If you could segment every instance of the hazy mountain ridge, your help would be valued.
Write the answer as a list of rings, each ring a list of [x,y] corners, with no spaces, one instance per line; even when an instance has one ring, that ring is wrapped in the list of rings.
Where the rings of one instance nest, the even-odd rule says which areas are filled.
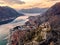
[[[44,12],[49,8],[40,8],[34,7],[36,8],[24,9],[19,10],[19,12],[28,13],[39,13]],[[44,11],[43,12],[43,10],[44,10]]]

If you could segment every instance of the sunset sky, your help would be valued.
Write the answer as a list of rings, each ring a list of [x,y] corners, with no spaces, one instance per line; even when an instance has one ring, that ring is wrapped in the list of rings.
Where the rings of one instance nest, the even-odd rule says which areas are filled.
[[[46,8],[51,6],[57,2],[59,2],[59,0],[0,0],[0,6],[9,6],[16,9],[21,9],[25,8],[23,9],[28,8],[37,7],[42,8]]]

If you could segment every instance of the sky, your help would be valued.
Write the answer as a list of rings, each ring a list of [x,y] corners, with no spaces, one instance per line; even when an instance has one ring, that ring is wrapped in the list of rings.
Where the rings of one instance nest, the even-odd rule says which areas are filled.
[[[17,9],[24,9],[36,7],[42,8],[46,8],[50,7],[56,3],[57,2],[59,2],[59,0],[0,0],[0,6],[7,6]]]

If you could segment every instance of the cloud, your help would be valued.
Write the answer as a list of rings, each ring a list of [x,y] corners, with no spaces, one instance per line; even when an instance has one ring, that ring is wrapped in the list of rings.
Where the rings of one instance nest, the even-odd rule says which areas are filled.
[[[25,2],[18,0],[0,0],[2,1],[7,4],[7,3],[10,4],[24,4]],[[1,1],[1,3],[2,3],[2,2]]]
[[[4,4],[4,2],[0,0],[0,4]]]
[[[50,1],[60,1],[60,0],[47,0]]]
[[[0,4],[5,4],[2,2],[0,2]]]

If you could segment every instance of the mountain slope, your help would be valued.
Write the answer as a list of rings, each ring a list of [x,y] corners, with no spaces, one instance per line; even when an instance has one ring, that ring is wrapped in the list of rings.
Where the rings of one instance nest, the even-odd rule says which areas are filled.
[[[45,19],[49,22],[51,23],[52,27],[53,27],[57,28],[55,27],[60,26],[60,3],[57,3],[54,5],[43,14],[43,16],[44,14],[46,18]]]
[[[32,17],[34,16],[30,17],[29,16],[29,20],[28,23],[27,21],[25,25],[21,26],[17,26],[12,29],[10,33],[11,37],[10,38],[11,43],[8,44],[15,45],[60,45],[60,9],[59,11],[60,7],[60,2],[58,3],[57,3],[50,8],[44,13],[43,12],[42,16],[38,16]],[[34,19],[33,20],[33,18],[34,18]],[[21,31],[21,29],[22,29],[22,30]],[[13,40],[12,41],[12,39],[13,39]]]
[[[9,22],[13,20],[10,19],[14,19],[19,16],[22,16],[24,14],[19,13],[15,10],[13,8],[7,7],[8,6],[2,7],[0,5],[0,24],[2,24],[2,21],[7,21],[6,22],[6,24],[9,20]],[[3,22],[3,23],[4,23],[4,22]]]

